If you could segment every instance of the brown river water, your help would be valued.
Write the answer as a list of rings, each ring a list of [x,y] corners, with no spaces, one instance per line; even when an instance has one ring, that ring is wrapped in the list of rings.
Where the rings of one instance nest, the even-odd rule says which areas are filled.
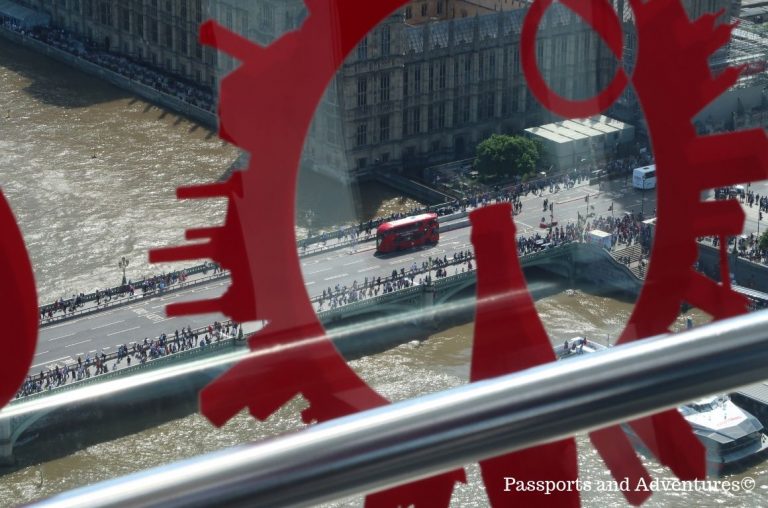
[[[184,228],[211,226],[223,219],[224,202],[178,202],[173,194],[175,186],[216,181],[238,154],[208,130],[55,62],[0,41],[0,183],[15,212],[31,254],[41,302],[118,283],[121,275],[116,263],[122,255],[129,258],[129,278],[158,272],[171,266],[150,266],[147,262],[148,248],[181,243]],[[10,506],[162,464],[300,428],[296,400],[263,424],[241,414],[222,429],[215,429],[198,414],[160,425],[150,430],[86,448],[64,458],[31,465],[0,477],[0,506]],[[467,383],[471,346],[472,324],[441,331],[419,345],[407,344],[384,353],[350,362],[364,379],[391,400],[401,400]],[[600,342],[618,336],[631,311],[631,302],[597,294],[592,287],[566,292],[566,288],[537,302],[536,306],[554,344],[581,333]],[[350,188],[316,176],[303,176],[298,191],[299,218],[304,217],[302,210],[313,209],[315,229],[410,209],[418,204],[374,183]],[[753,492],[657,492],[646,506],[768,506],[768,466],[764,463],[730,479],[754,478],[757,483]],[[605,467],[584,436],[578,436],[581,478],[595,482],[610,479]],[[463,508],[488,505],[476,466],[468,466],[470,483],[457,489],[452,505]],[[627,506],[618,492],[583,492],[584,506]],[[671,479],[671,474],[651,461],[644,461],[655,477]],[[333,505],[360,506],[360,497]],[[705,318],[693,311],[694,321],[701,324]],[[302,234],[306,225],[300,221],[297,231]]]

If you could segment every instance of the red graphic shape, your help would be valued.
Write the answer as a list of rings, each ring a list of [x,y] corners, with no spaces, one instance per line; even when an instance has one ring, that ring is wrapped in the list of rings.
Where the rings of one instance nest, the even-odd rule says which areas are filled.
[[[536,38],[537,30],[548,7],[552,5],[554,0],[535,0],[526,15],[522,26],[520,47],[522,67],[531,92],[540,103],[552,111],[565,117],[588,117],[607,108],[620,97],[628,83],[626,74],[622,68],[618,68],[614,77],[607,87],[595,97],[582,100],[569,100],[552,91],[547,84],[539,69],[536,57]],[[623,38],[620,21],[608,0],[595,0],[588,2],[581,0],[559,0],[576,13],[598,33],[617,59],[621,62],[623,49]]]
[[[471,213],[472,237],[477,263],[477,306],[470,380],[474,381],[499,376],[556,360],[553,350],[527,289],[517,252],[511,205],[507,203],[481,208]],[[505,477],[513,477],[523,482],[544,480],[574,482],[578,477],[578,469],[575,439],[570,438],[482,461],[480,465],[487,493],[493,506],[511,505],[545,507],[579,506],[579,491],[566,489],[547,494],[543,492],[505,492]]]
[[[38,326],[38,303],[33,271],[23,239],[12,211],[0,190],[0,269],[2,273],[3,289],[0,293],[0,322],[13,325],[13,333],[6,334],[3,346],[4,353],[8,359],[0,370],[0,408],[6,405],[14,396],[25,379],[30,368],[37,342]]]
[[[208,240],[201,243],[150,251],[150,262],[163,262],[208,257],[232,272],[232,285],[220,299],[168,305],[168,315],[221,312],[240,322],[263,320],[269,324],[248,340],[253,353],[201,391],[201,412],[219,427],[246,406],[254,417],[263,420],[300,393],[311,406],[301,414],[305,422],[327,420],[389,403],[366,384],[348,366],[326,334],[308,298],[299,265],[294,228],[295,193],[300,156],[308,126],[325,89],[345,57],[362,37],[405,0],[383,0],[373,3],[350,0],[306,1],[310,13],[300,30],[285,34],[268,47],[261,47],[209,20],[201,26],[201,41],[241,60],[241,66],[221,80],[219,106],[220,136],[252,154],[249,167],[223,183],[178,190],[179,198],[227,197],[229,206],[223,227],[188,231],[187,238]],[[367,496],[367,506],[401,505],[448,506],[454,483],[466,480],[463,469]]]
[[[619,343],[666,332],[677,316],[682,302],[687,301],[719,319],[747,312],[746,300],[730,289],[727,266],[722,267],[723,282],[719,284],[692,269],[697,256],[696,236],[710,235],[729,236],[742,232],[744,215],[737,203],[700,202],[700,192],[709,188],[763,179],[768,175],[768,143],[764,130],[756,130],[710,136],[697,136],[691,119],[708,104],[735,83],[740,69],[730,68],[713,78],[708,65],[708,56],[728,40],[732,25],[714,26],[718,14],[708,14],[691,23],[679,0],[629,0],[636,19],[639,53],[632,80],[649,126],[656,159],[658,183],[658,218],[650,266],[642,292]],[[668,411],[630,423],[634,430],[653,453],[681,479],[703,478],[706,472],[705,451],[682,416],[676,411]],[[598,114],[618,96],[622,70],[618,71],[611,85],[596,98],[584,101],[567,101],[553,93],[542,79],[535,60],[535,28],[552,0],[535,0],[531,18],[526,18],[521,46],[523,67],[533,94],[552,111],[566,117]],[[629,456],[627,438],[617,427],[591,433],[592,441],[617,480],[628,476],[633,483],[644,473]],[[574,0],[564,0],[566,4],[595,28],[617,57],[617,18],[609,16],[603,2],[589,3],[598,7],[594,11]],[[721,259],[726,259],[727,242],[721,242]],[[635,493],[630,502],[640,502],[640,493]]]

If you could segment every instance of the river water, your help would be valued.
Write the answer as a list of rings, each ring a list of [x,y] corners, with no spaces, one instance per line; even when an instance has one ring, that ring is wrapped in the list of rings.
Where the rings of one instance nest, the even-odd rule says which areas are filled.
[[[223,220],[223,201],[179,202],[174,198],[174,187],[217,180],[238,154],[208,130],[50,60],[0,41],[0,183],[14,210],[30,251],[41,301],[116,284],[121,276],[116,262],[123,255],[130,260],[128,275],[134,278],[172,267],[147,265],[148,248],[182,243],[184,228],[211,226]],[[263,424],[241,414],[218,431],[196,414],[143,432],[90,447],[63,458],[28,466],[0,478],[0,506],[11,506],[87,484],[264,437],[283,433],[302,427],[296,413],[302,401],[293,402]],[[466,383],[471,350],[472,324],[448,329],[417,345],[405,345],[381,354],[353,361],[352,366],[364,379],[391,400],[401,400]],[[312,209],[312,228],[320,228],[410,209],[417,204],[377,185],[344,188],[324,178],[304,176],[298,189],[299,235],[305,231],[305,209]],[[631,302],[597,294],[592,287],[568,291],[561,288],[555,295],[537,301],[537,308],[554,344],[581,333],[600,342],[618,336],[631,311]],[[751,493],[656,493],[648,506],[756,506],[768,504],[768,470],[764,464],[734,478],[755,477],[758,489]],[[584,436],[578,436],[581,478],[608,481],[608,473]],[[469,467],[470,483],[458,489],[453,504],[460,507],[485,506],[487,502],[476,467]],[[587,492],[582,495],[586,506],[625,506],[619,493]],[[645,462],[656,478],[671,478],[670,474],[652,462]],[[334,504],[358,507],[360,498]],[[693,312],[697,324],[706,318]]]

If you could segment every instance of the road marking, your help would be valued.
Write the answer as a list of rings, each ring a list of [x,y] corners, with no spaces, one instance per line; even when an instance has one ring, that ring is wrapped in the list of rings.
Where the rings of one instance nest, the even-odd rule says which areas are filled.
[[[106,335],[109,336],[115,335],[117,334],[126,332],[138,329],[140,328],[140,326],[136,326],[136,327],[131,328],[115,332]]]
[[[332,270],[334,268],[330,267],[328,268],[323,269],[313,272],[307,272],[307,275],[310,275],[319,273]]]
[[[38,366],[50,364],[56,362],[60,360],[64,360],[70,358],[70,356],[68,356],[66,357],[59,358],[52,360],[51,360],[37,364],[31,366],[30,368],[36,367]]]
[[[33,356],[39,356],[43,354],[49,353],[49,351],[45,351],[38,353]]]
[[[55,341],[64,338],[69,337],[75,335],[75,332],[69,334],[49,339],[49,341]]]
[[[364,269],[358,270],[358,273],[360,273],[380,268],[380,265],[376,265],[376,266],[369,267]]]
[[[110,326],[116,324],[124,322],[126,320],[121,320],[119,321],[110,323],[96,327],[95,327],[90,330],[94,330]]]
[[[590,199],[598,196],[599,192],[595,194],[591,195],[590,195],[588,191],[586,195],[579,196],[569,199],[555,202],[555,204],[559,204],[558,205],[567,203],[579,200],[583,201],[585,200],[585,196],[589,195]]]
[[[81,344],[82,344],[93,341],[91,340],[93,339],[88,339],[86,340],[71,344],[65,346],[65,348],[72,347]]]
[[[59,327],[74,324],[74,321],[69,321],[67,322],[55,325],[50,326],[46,326],[45,328],[50,329],[58,328]]]
[[[361,263],[365,261],[365,259],[361,259],[353,262],[343,264],[343,266],[347,266]]]
[[[350,275],[346,273],[337,275],[324,279],[326,281],[335,279],[343,277]]]
[[[305,282],[305,286],[307,286],[315,284],[314,280],[313,282]]]

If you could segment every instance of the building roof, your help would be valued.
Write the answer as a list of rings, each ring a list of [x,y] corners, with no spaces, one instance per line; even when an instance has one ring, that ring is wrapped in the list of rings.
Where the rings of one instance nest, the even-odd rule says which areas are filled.
[[[452,24],[455,44],[467,44],[473,42],[476,28],[479,40],[498,37],[500,25],[503,32],[501,36],[519,35],[527,8],[521,8],[509,11],[500,11],[495,14],[432,22],[418,25],[405,25],[405,52],[424,53],[424,30],[429,30],[429,39],[430,49],[437,47],[447,47]],[[575,17],[568,8],[556,2],[547,11],[540,26],[539,31],[556,26],[563,26],[572,23]]]
[[[755,384],[739,388],[734,392],[744,395],[753,399],[763,404],[768,404],[768,385],[764,382],[760,382]]]
[[[596,116],[584,119],[573,119],[565,120],[536,127],[535,126],[524,130],[530,134],[535,135],[556,143],[564,143],[572,141],[599,137],[611,133],[618,132],[632,127],[622,122],[602,115]]]
[[[540,127],[533,127],[525,129],[525,131],[533,135],[541,137],[555,143],[568,143],[573,140],[560,134]]]
[[[28,28],[43,25],[47,26],[50,21],[50,16],[25,7],[9,0],[0,0],[0,17],[10,18],[17,21],[19,25]]]
[[[384,223],[377,227],[377,231],[385,231],[402,226],[415,224],[421,221],[437,219],[437,214],[433,213],[427,213],[418,215],[404,218]]]
[[[737,292],[753,299],[768,302],[768,294],[763,292],[748,288],[734,285],[732,289]]]

